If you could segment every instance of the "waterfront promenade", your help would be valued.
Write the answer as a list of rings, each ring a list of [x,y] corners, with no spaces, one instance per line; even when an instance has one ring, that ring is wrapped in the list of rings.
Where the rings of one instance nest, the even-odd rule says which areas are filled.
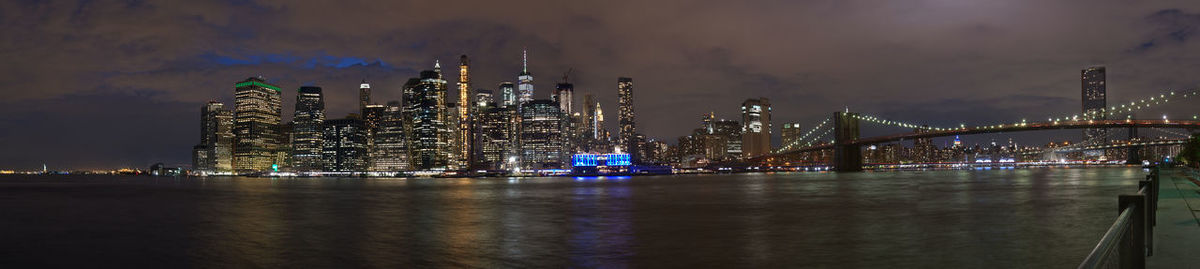
[[[1147,268],[1200,268],[1200,185],[1200,178],[1195,170],[1189,171],[1185,169],[1172,169],[1165,172],[1160,179],[1159,199],[1157,213],[1157,224],[1154,230],[1154,242],[1153,255],[1147,258]]]

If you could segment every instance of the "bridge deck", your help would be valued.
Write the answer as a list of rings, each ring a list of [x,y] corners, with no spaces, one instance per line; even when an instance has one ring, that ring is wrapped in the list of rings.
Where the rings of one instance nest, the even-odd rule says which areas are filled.
[[[1157,215],[1157,224],[1154,230],[1154,251],[1153,256],[1147,257],[1147,268],[1200,268],[1200,185],[1200,174],[1182,169],[1164,170],[1161,178]]]

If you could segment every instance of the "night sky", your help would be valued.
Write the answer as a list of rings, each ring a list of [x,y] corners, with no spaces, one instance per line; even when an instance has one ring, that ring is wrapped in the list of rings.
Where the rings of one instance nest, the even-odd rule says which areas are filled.
[[[577,94],[595,93],[605,109],[609,130],[616,132],[616,77],[633,77],[638,129],[650,137],[671,142],[699,126],[702,114],[712,111],[722,118],[739,120],[738,107],[745,98],[766,97],[773,103],[776,138],[783,122],[798,122],[808,127],[842,109],[939,126],[994,123],[1069,115],[1080,112],[1080,69],[1094,65],[1107,66],[1109,104],[1200,84],[1200,1],[842,1],[352,1],[169,1],[157,3],[137,1],[0,1],[0,129],[0,169],[33,170],[47,162],[51,169],[144,168],[155,162],[190,166],[190,148],[198,142],[200,104],[214,99],[231,105],[234,82],[259,75],[284,88],[284,120],[290,120],[296,88],[305,84],[324,87],[329,117],[338,118],[356,110],[357,84],[364,77],[372,84],[376,103],[399,99],[402,83],[441,59],[448,80],[454,84],[458,54],[471,56],[473,88],[495,89],[500,81],[514,81],[520,70],[522,48],[528,48],[536,98],[548,98],[555,84],[570,67]],[[1078,130],[1001,136],[1043,143],[1048,139],[1077,139]],[[1149,114],[1193,115],[1200,100],[1173,104]],[[864,135],[904,131],[896,128],[867,128]]]

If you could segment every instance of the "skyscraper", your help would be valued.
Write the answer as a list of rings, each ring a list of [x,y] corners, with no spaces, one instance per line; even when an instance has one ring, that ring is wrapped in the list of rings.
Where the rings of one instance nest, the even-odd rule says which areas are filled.
[[[501,169],[513,145],[514,135],[511,131],[511,127],[515,122],[512,118],[511,108],[497,107],[492,104],[481,109],[477,122],[478,134],[477,144],[478,160],[479,167],[490,169]]]
[[[587,93],[584,97],[584,106],[582,115],[584,123],[584,133],[587,138],[593,140],[598,139],[598,131],[596,122],[596,118],[599,107],[599,105],[591,93]]]
[[[618,141],[623,152],[630,153],[633,160],[636,162],[641,159],[635,154],[637,153],[635,137],[636,136],[635,121],[635,117],[633,105],[633,83],[631,78],[621,77],[618,80],[618,107],[619,137]]]
[[[499,92],[500,90],[502,100],[500,105],[506,107],[516,107],[518,100],[517,93],[514,92],[514,84],[511,82],[502,82],[499,86]]]
[[[359,93],[359,107],[360,113],[366,114],[365,113],[366,106],[371,104],[370,97],[371,94],[370,85],[363,79],[360,84]]]
[[[235,139],[233,169],[239,172],[267,171],[280,163],[282,138],[280,132],[282,102],[281,97],[281,91],[279,87],[268,83],[261,77],[252,77],[235,84],[235,94],[234,131]]]
[[[232,111],[225,109],[222,103],[211,101],[201,108],[201,141],[193,149],[193,169],[198,171],[215,172],[227,172],[232,171],[232,143],[233,139],[232,128]]]
[[[495,106],[494,105],[493,91],[484,89],[476,89],[474,105],[477,107]]]
[[[354,118],[326,120],[323,124],[323,143],[322,154],[324,171],[331,172],[359,172],[366,171],[368,167],[368,154],[366,125],[362,120]]]
[[[1081,71],[1082,91],[1082,111],[1085,115],[1085,119],[1092,120],[1101,120],[1106,118],[1103,110],[1106,106],[1106,72],[1105,67],[1100,66],[1086,68]],[[1107,135],[1105,129],[1095,128],[1084,130],[1084,141],[1092,143],[1101,143],[1106,141],[1094,141],[1097,139],[1102,139]]]
[[[447,128],[447,132],[442,133],[446,142],[447,146],[443,153],[447,162],[447,169],[453,170],[466,168],[467,164],[467,156],[463,155],[463,143],[468,141],[463,141],[466,137],[463,135],[467,132],[459,129],[462,125],[459,120],[458,113],[459,107],[457,103],[451,102],[445,104],[447,114],[444,117]]]
[[[523,71],[519,74],[518,79],[519,103],[523,105],[525,103],[533,100],[533,78],[532,74],[528,70],[526,50],[525,52],[523,49],[522,58]]]
[[[768,98],[761,98],[757,99],[748,99],[743,103],[741,107],[743,127],[742,141],[743,157],[748,158],[756,157],[770,153],[771,145],[770,137],[771,129],[770,117],[771,107]]]
[[[740,158],[743,152],[742,139],[742,125],[737,121],[723,119],[719,119],[712,123],[713,129],[712,134],[723,138],[725,151],[723,155],[720,159],[730,160]]]
[[[469,63],[467,55],[460,55],[459,83],[458,81],[459,100],[457,103],[457,138],[456,136],[457,159],[462,160],[458,168],[466,168],[470,159],[471,147],[470,131],[469,108],[471,107],[470,96],[470,90]]]
[[[413,169],[426,170],[436,168],[445,168],[448,149],[445,133],[449,131],[446,124],[446,82],[440,74],[440,65],[435,64],[435,70],[422,71],[418,78],[409,79],[404,88],[404,111],[408,133],[407,137],[410,160]]]
[[[567,155],[564,150],[565,146],[565,120],[558,104],[550,100],[541,99],[528,102],[523,105],[520,111],[520,142],[522,166],[529,169],[562,168]]]
[[[573,85],[565,80],[566,78],[564,76],[564,81],[556,85],[555,93],[553,97],[553,100],[559,103],[561,110],[568,115],[574,112],[573,107],[573,91],[574,93]]]
[[[404,117],[400,103],[395,101],[387,103],[372,137],[373,143],[373,147],[371,150],[371,166],[369,170],[380,172],[390,172],[403,171],[409,169],[409,165],[404,122]]]
[[[800,144],[800,138],[803,134],[799,123],[784,123],[781,130],[782,142],[782,146],[787,147]]]
[[[325,119],[323,93],[321,87],[306,86],[299,88],[293,119],[293,129],[292,133],[293,139],[291,152],[292,156],[293,168],[297,171],[320,171],[324,169],[322,157],[324,127],[323,123]]]

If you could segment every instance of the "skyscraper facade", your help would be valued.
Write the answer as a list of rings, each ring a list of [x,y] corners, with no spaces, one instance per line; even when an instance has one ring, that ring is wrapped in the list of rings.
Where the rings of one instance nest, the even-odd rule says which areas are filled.
[[[297,171],[320,171],[324,169],[322,156],[325,113],[324,114],[325,105],[321,87],[306,86],[299,88],[293,117],[292,146],[291,150],[293,169]]]
[[[784,123],[781,130],[782,143],[783,147],[788,147],[791,145],[798,145],[802,142],[799,141],[802,135],[801,125],[798,123]]]
[[[193,169],[198,171],[213,172],[227,172],[232,171],[232,143],[233,139],[232,130],[232,111],[224,108],[224,103],[210,101],[201,108],[201,135],[200,143],[193,148]]]
[[[331,172],[359,172],[366,171],[368,167],[368,161],[367,132],[365,123],[361,119],[351,118],[327,120],[323,123],[323,145],[322,152],[324,171]]]
[[[475,99],[474,103],[476,107],[485,107],[494,105],[493,91],[484,89],[477,89],[475,93]]]
[[[618,140],[622,151],[630,153],[635,163],[640,160],[636,153],[637,153],[635,137],[636,136],[635,121],[635,117],[633,105],[633,83],[631,78],[621,77],[618,80],[618,108],[619,136]]]
[[[598,108],[598,104],[591,92],[584,95],[584,104],[582,116],[584,123],[584,128],[583,128],[585,136],[589,139],[594,140],[598,138],[598,131],[596,121]]]
[[[533,94],[534,90],[533,83],[533,78],[532,74],[528,71],[527,58],[526,52],[523,50],[522,59],[523,71],[519,74],[518,79],[519,100],[519,104],[523,105],[524,103],[529,102],[533,100]]]
[[[457,154],[456,158],[460,160],[459,168],[465,168],[470,159],[471,147],[471,141],[470,137],[471,133],[469,114],[470,104],[470,88],[469,61],[467,55],[460,55],[460,62],[459,79],[458,86],[459,98],[457,104],[457,135],[456,140]]]
[[[462,154],[463,149],[464,131],[460,130],[461,122],[459,121],[458,112],[459,107],[457,103],[449,102],[445,104],[447,114],[444,117],[447,129],[447,132],[442,133],[443,139],[447,145],[443,153],[447,162],[446,169],[454,170],[466,168],[467,157]]]
[[[445,153],[449,152],[445,134],[448,130],[445,117],[447,115],[445,106],[446,94],[446,81],[440,76],[440,66],[435,65],[435,70],[428,70],[420,73],[420,77],[409,79],[404,88],[404,110],[408,135],[408,147],[412,169],[425,170],[437,168],[445,168],[447,162]]]
[[[403,110],[399,102],[393,101],[387,103],[372,137],[373,143],[371,150],[371,154],[370,171],[383,172],[392,172],[408,170],[409,166]]]
[[[770,124],[771,107],[768,98],[761,98],[757,99],[748,99],[743,103],[741,107],[743,127],[742,141],[743,153],[743,158],[751,158],[764,155],[770,153],[771,145],[771,122]]]
[[[240,172],[268,171],[281,162],[282,145],[280,130],[282,104],[281,89],[277,86],[267,83],[262,77],[252,77],[235,84],[234,132],[235,138],[233,169]]]
[[[553,96],[553,100],[559,103],[561,110],[565,113],[569,115],[574,112],[573,107],[573,93],[574,91],[573,84],[565,81],[556,85],[555,93]]]
[[[712,134],[721,137],[723,142],[724,152],[718,159],[723,160],[731,160],[740,158],[743,152],[742,139],[742,125],[737,121],[722,119],[718,119],[712,123],[713,129]]]
[[[501,169],[509,154],[510,150],[513,146],[514,137],[512,132],[512,126],[515,122],[512,118],[511,108],[497,107],[493,105],[482,108],[477,121],[478,139],[477,147],[478,155],[477,159],[480,167],[488,169]]]
[[[1106,70],[1104,66],[1088,67],[1081,71],[1082,91],[1082,112],[1087,115],[1086,119],[1091,120],[1098,120],[1106,118],[1102,110],[1106,107]],[[1107,135],[1105,129],[1095,128],[1084,130],[1084,141],[1091,143],[1101,143],[1106,141],[1095,141],[1098,139],[1102,139]]]
[[[531,169],[562,168],[567,155],[565,151],[565,120],[558,104],[550,100],[535,100],[525,103],[520,110],[520,129],[521,161],[524,168]]]
[[[508,107],[516,107],[518,100],[518,95],[515,91],[514,84],[511,82],[502,82],[499,86],[499,90],[501,94],[502,101],[501,102],[501,106]]]
[[[364,78],[360,83],[359,92],[359,107],[360,113],[364,113],[367,106],[371,104],[371,100],[370,98],[371,92],[369,83],[367,83]]]

